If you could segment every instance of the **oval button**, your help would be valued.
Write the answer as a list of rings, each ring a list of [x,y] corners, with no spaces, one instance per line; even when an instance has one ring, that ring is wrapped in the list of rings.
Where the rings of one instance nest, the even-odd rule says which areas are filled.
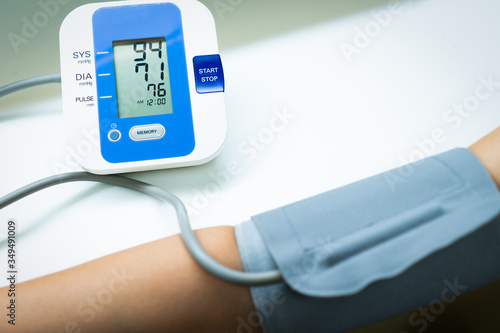
[[[164,134],[165,130],[163,126],[159,124],[155,124],[151,125],[145,125],[135,126],[131,128],[130,132],[130,136],[132,139],[137,141],[142,140],[146,140],[157,139],[161,138]]]

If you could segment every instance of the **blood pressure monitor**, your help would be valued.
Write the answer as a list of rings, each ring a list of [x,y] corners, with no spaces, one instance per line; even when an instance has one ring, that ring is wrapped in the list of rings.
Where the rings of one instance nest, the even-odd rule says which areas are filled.
[[[98,174],[106,174],[150,170],[202,164],[214,158],[222,148],[227,132],[223,93],[224,89],[224,74],[218,51],[214,20],[208,9],[196,0],[182,0],[150,1],[119,1],[84,5],[74,10],[65,18],[60,30],[60,49],[63,108],[68,146],[76,153],[78,163],[87,171]]]

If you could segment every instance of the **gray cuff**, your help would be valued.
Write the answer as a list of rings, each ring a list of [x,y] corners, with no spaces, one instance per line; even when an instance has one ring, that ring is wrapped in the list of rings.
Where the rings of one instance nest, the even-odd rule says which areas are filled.
[[[482,226],[495,217],[500,210],[500,195],[491,178],[474,155],[468,149],[455,149],[411,165],[399,168],[299,202],[255,216],[253,219],[273,259],[291,288],[305,295],[319,297],[331,297],[355,294],[374,281],[396,276],[427,256],[451,244]]]

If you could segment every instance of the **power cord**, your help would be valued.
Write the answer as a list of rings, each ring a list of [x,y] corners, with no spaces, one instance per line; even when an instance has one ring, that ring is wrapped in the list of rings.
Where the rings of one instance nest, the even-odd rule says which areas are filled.
[[[272,284],[280,282],[284,279],[279,270],[275,270],[264,272],[242,272],[234,270],[222,265],[209,256],[202,247],[191,228],[185,206],[179,198],[167,191],[146,183],[125,177],[114,175],[96,175],[85,172],[72,172],[45,178],[23,187],[15,191],[0,198],[0,210],[13,203],[29,195],[37,192],[49,187],[69,182],[82,181],[90,181],[99,182],[131,189],[154,197],[170,203],[175,209],[177,215],[181,236],[189,252],[199,264],[207,271],[222,280],[234,284],[244,286],[258,286]],[[33,78],[16,82],[0,88],[0,97],[19,90],[42,84],[60,82],[60,74],[53,74]]]

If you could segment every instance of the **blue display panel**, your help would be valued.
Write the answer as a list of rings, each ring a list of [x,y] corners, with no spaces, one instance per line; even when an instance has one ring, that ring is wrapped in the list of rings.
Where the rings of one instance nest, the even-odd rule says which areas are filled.
[[[148,4],[144,5],[102,8],[96,11],[93,16],[94,51],[95,49],[101,154],[105,160],[111,163],[139,161],[184,156],[192,152],[195,146],[195,142],[181,16],[179,9],[174,4]]]

